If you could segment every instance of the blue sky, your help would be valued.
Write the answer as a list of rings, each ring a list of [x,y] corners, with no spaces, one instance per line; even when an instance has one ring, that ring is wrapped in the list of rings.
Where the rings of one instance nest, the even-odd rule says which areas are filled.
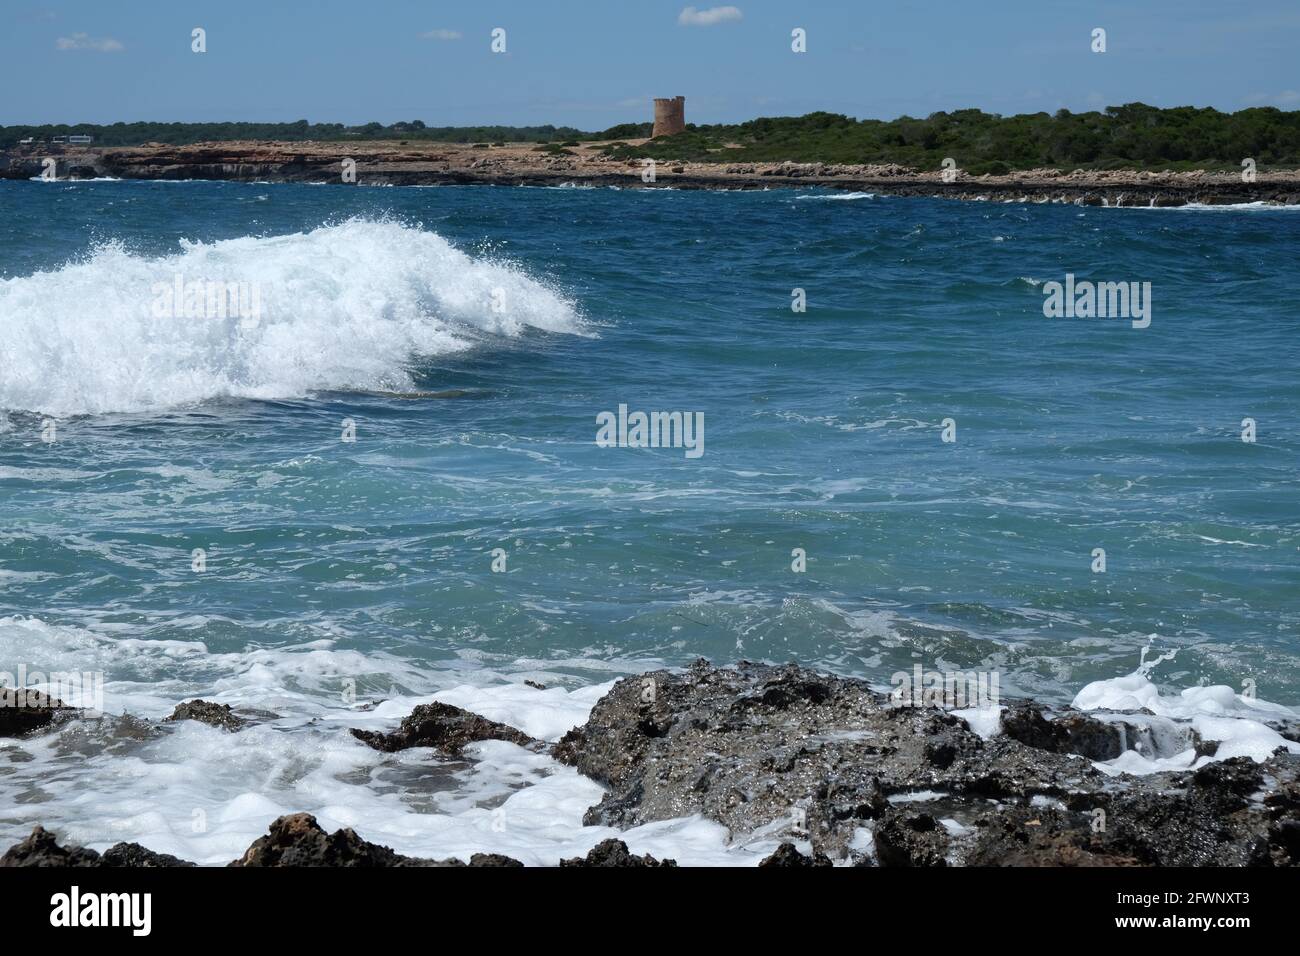
[[[686,3],[657,0],[544,0],[449,2],[426,0],[176,1],[4,0],[0,58],[6,67],[8,95],[0,99],[0,124],[136,121],[334,121],[348,123],[421,119],[430,125],[571,125],[591,130],[650,118],[650,98],[684,94],[689,122],[726,122],[822,109],[862,117],[889,118],[970,107],[1005,113],[1089,109],[1138,100],[1161,106],[1192,105],[1234,110],[1258,104],[1300,109],[1300,4],[1293,0],[1156,0],[1116,3],[1063,0],[822,0],[735,0],[733,4]],[[190,50],[193,27],[206,29],[208,51],[198,55]],[[790,32],[806,29],[808,53],[792,54]],[[506,54],[491,52],[491,30],[506,29]],[[1107,30],[1107,52],[1090,51],[1091,31]]]

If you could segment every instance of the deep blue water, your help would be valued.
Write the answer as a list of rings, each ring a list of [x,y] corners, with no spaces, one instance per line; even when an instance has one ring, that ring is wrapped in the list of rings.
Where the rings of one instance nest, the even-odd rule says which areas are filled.
[[[372,189],[251,183],[0,183],[0,621],[6,654],[24,660],[36,618],[61,661],[90,646],[113,684],[243,692],[259,684],[315,688],[305,673],[276,671],[276,651],[316,642],[350,657],[363,689],[387,690],[397,667],[539,674],[576,684],[663,661],[793,658],[879,679],[913,664],[1000,669],[1008,690],[1067,700],[1085,682],[1131,672],[1143,644],[1179,653],[1160,675],[1172,687],[1255,680],[1262,699],[1300,704],[1300,317],[1292,271],[1300,245],[1300,214],[1292,210],[1150,210],[839,196],[791,190],[750,193],[489,188]],[[149,319],[150,281],[205,269],[260,283],[266,308],[257,329],[181,318],[167,332]],[[1153,322],[1044,318],[1041,284],[1069,274],[1098,281],[1150,281]],[[596,416],[623,403],[634,410],[703,412],[706,452],[596,447]],[[482,294],[509,274],[511,300],[500,323]],[[472,258],[440,255],[429,232]],[[790,310],[793,288],[806,289],[807,312]],[[1243,418],[1257,421],[1257,442],[1241,441]],[[1106,573],[1092,573],[1093,548],[1106,549]],[[339,441],[344,418],[356,422],[357,442]],[[794,548],[807,551],[807,572],[791,571]],[[941,441],[943,419],[956,420],[957,442]],[[192,549],[206,549],[207,571],[192,571]],[[506,550],[506,573],[492,572],[494,548]]]

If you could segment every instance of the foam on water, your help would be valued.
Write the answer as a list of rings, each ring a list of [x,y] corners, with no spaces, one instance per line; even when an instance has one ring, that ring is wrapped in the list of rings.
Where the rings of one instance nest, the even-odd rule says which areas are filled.
[[[158,851],[217,866],[237,857],[282,813],[312,812],[328,830],[350,825],[364,837],[413,856],[467,858],[475,852],[502,852],[536,866],[583,854],[601,840],[616,835],[636,851],[698,865],[754,865],[778,846],[779,826],[740,836],[696,815],[620,831],[582,825],[583,813],[604,795],[601,786],[543,755],[497,740],[471,745],[464,761],[447,760],[424,748],[383,755],[350,736],[348,728],[389,731],[418,704],[443,700],[552,742],[583,721],[613,683],[598,668],[582,683],[547,670],[539,661],[518,660],[512,673],[495,670],[476,658],[428,666],[377,650],[363,654],[326,639],[287,647],[212,653],[201,640],[149,640],[124,630],[114,635],[22,617],[0,618],[0,661],[39,661],[46,671],[103,672],[106,714],[161,719],[180,701],[197,697],[265,712],[264,719],[234,734],[189,720],[156,732],[136,722],[79,720],[35,737],[2,742],[11,772],[0,777],[0,846],[18,841],[38,822],[68,839],[101,850],[118,841],[135,841]],[[1144,773],[1192,766],[1183,717],[1206,739],[1222,740],[1216,760],[1244,753],[1262,761],[1275,746],[1294,746],[1246,715],[1294,716],[1286,707],[1241,698],[1225,688],[1191,688],[1176,697],[1163,696],[1147,679],[1150,663],[1131,676],[1088,684],[1076,698],[1076,707],[1156,710],[1143,752],[1130,750],[1101,769]],[[528,674],[555,682],[542,691],[521,682]],[[894,801],[924,799],[926,793],[897,795]]]
[[[793,197],[800,200],[835,200],[846,201],[875,198],[875,194],[866,192],[854,191],[855,192],[828,194],[803,194]]]
[[[0,407],[61,416],[159,408],[226,396],[261,398],[301,397],[317,389],[409,389],[408,368],[413,356],[444,354],[501,336],[516,337],[529,328],[570,334],[584,330],[574,302],[513,264],[466,255],[437,234],[396,222],[356,219],[298,234],[185,243],[177,254],[152,258],[134,254],[115,241],[100,245],[85,259],[51,271],[0,281]],[[235,315],[222,318],[160,318],[155,315],[159,288],[172,288],[177,275],[185,282],[242,283],[259,291],[260,314],[252,324]]]
[[[1141,774],[1198,767],[1216,761],[1245,755],[1260,763],[1280,747],[1300,754],[1300,744],[1286,739],[1261,720],[1295,719],[1298,715],[1290,708],[1242,694],[1225,685],[1188,687],[1175,695],[1162,694],[1149,676],[1160,663],[1174,659],[1175,651],[1147,661],[1149,646],[1143,649],[1139,669],[1127,676],[1089,683],[1079,691],[1071,704],[1080,710],[1122,712],[1125,725],[1141,724],[1138,740],[1125,740],[1128,747],[1118,758],[1096,764],[1102,771]],[[1196,756],[1191,730],[1202,739],[1219,743],[1213,756]],[[1103,713],[1098,715],[1103,720],[1117,719]]]
[[[124,839],[204,864],[220,865],[238,857],[282,813],[309,811],[329,830],[350,825],[366,838],[413,856],[467,858],[475,852],[503,852],[531,865],[553,865],[563,858],[582,855],[603,838],[618,836],[635,851],[692,864],[754,865],[777,848],[777,837],[763,834],[733,840],[726,828],[697,816],[649,824],[624,832],[582,825],[582,815],[604,795],[601,786],[543,755],[497,740],[471,745],[468,762],[447,760],[424,748],[382,755],[346,733],[349,727],[389,731],[418,704],[438,700],[462,706],[551,742],[588,718],[591,706],[611,688],[613,681],[538,690],[522,683],[524,672],[505,676],[477,662],[455,662],[440,670],[421,668],[384,653],[361,655],[326,640],[285,648],[211,654],[202,642],[113,637],[29,618],[0,618],[0,661],[40,661],[45,671],[98,671],[104,673],[104,713],[161,719],[181,700],[197,697],[277,715],[233,734],[188,720],[155,735],[132,723],[83,719],[34,738],[2,742],[14,772],[0,778],[0,846],[12,845],[39,822],[69,840],[101,850]],[[355,702],[342,693],[348,678],[358,684]]]
[[[1197,202],[1187,203],[1180,206],[1142,206],[1114,207],[1127,209],[1134,208],[1191,211],[1293,211],[1300,210],[1300,205],[1260,200],[1240,203],[1210,204]]]

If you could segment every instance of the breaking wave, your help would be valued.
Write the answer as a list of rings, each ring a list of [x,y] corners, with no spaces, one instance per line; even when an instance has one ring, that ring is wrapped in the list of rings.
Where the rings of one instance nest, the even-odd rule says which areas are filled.
[[[300,397],[317,390],[409,389],[412,358],[448,353],[533,329],[559,333],[583,333],[583,322],[573,300],[513,264],[465,254],[437,234],[397,222],[355,219],[292,235],[242,238],[207,243],[182,241],[179,253],[158,257],[138,256],[116,241],[99,245],[84,259],[47,272],[0,281],[0,408],[62,416],[169,407],[229,396],[265,399]],[[249,321],[249,309],[222,317],[175,318],[157,302],[179,279],[183,283],[242,284],[246,307],[256,289],[256,319]]]

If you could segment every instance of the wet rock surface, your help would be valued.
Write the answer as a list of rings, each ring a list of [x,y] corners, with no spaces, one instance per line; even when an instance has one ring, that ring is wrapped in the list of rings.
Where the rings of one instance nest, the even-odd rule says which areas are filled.
[[[169,855],[156,853],[134,843],[120,843],[111,847],[101,855],[93,850],[73,845],[65,846],[59,844],[55,835],[38,825],[26,839],[10,848],[0,859],[0,867],[170,867],[195,865]]]
[[[193,720],[233,732],[242,729],[248,722],[236,715],[230,705],[219,704],[197,699],[179,704],[170,716],[164,719],[170,722]]]
[[[595,707],[588,722],[570,732],[553,748],[555,757],[610,788],[605,798],[587,811],[585,823],[623,827],[699,813],[743,834],[758,830],[807,834],[814,851],[845,860],[859,828],[872,835],[875,860],[882,866],[1007,865],[1289,865],[1296,862],[1300,827],[1297,804],[1300,757],[1281,750],[1262,765],[1243,757],[1184,772],[1107,777],[1090,762],[1118,756],[1124,736],[1116,723],[1068,710],[1052,715],[1033,703],[1014,703],[1003,712],[1003,733],[984,740],[957,715],[930,708],[899,707],[861,681],[816,673],[795,665],[774,666],[746,663],[720,670],[701,660],[684,673],[657,672],[621,681]]]
[[[863,682],[789,665],[742,664],[719,669],[702,660],[683,672],[658,671],[621,680],[593,707],[589,719],[551,747],[552,756],[607,787],[607,794],[583,816],[586,824],[624,828],[697,814],[726,825],[738,839],[784,840],[761,866],[823,866],[833,863],[889,866],[1300,866],[1300,756],[1281,747],[1262,763],[1241,756],[1186,770],[1138,776],[1104,772],[1093,764],[1171,737],[1168,726],[1156,734],[1151,713],[1083,712],[1012,700],[1002,708],[992,737],[981,737],[961,715],[930,707],[904,706]],[[310,813],[283,815],[230,866],[490,867],[523,865],[501,854],[477,854],[468,862],[407,857],[344,828],[327,834]],[[475,741],[504,740],[538,751],[544,745],[513,728],[449,704],[418,706],[393,733],[352,730],[353,734],[381,752],[428,746],[454,758]],[[0,866],[192,866],[133,843],[119,844],[101,853],[60,842],[39,826],[0,858]],[[675,866],[675,862],[632,853],[621,840],[609,839],[561,866]],[[222,705],[195,700],[179,706],[170,719],[197,719],[233,730],[244,720]],[[1215,752],[1216,744],[1189,731],[1173,733],[1174,745],[1190,759]],[[129,729],[126,739],[161,732],[159,725],[123,717],[109,727]],[[67,728],[105,725],[102,721],[72,721]],[[1269,719],[1279,731],[1293,724]],[[976,724],[989,728],[987,712]]]
[[[808,856],[802,853],[791,843],[787,842],[781,844],[776,851],[759,863],[759,868],[792,868],[828,867],[833,865],[832,861],[822,853],[814,853]]]
[[[53,724],[73,718],[81,713],[78,709],[67,706],[61,701],[41,692],[23,688],[0,687],[0,737],[15,737],[46,728]]]
[[[1120,727],[1079,713],[1073,713],[1057,719],[1049,719],[1043,706],[1031,701],[1019,701],[1007,707],[999,717],[1002,734],[1036,749],[1060,753],[1072,753],[1094,760],[1109,760],[1118,757],[1124,749],[1124,738]]]
[[[947,855],[950,841],[943,825],[928,812],[890,807],[882,817],[874,832],[874,840],[877,858],[881,866],[929,867],[942,867],[948,865]]]
[[[641,855],[632,854],[624,842],[616,839],[606,839],[598,844],[583,857],[560,860],[560,867],[677,867],[676,861],[671,860],[659,860],[649,854]]]
[[[485,740],[503,740],[523,746],[538,746],[538,742],[521,731],[449,704],[435,702],[417,707],[401,723],[397,731],[389,733],[352,729],[353,735],[375,749],[386,752],[393,752],[414,747],[432,747],[449,756],[459,757],[467,744]]]
[[[154,852],[137,843],[117,843],[102,854],[99,865],[105,867],[191,867],[197,865],[171,855]]]
[[[404,856],[387,847],[364,840],[348,827],[328,834],[309,813],[298,813],[280,817],[271,823],[268,834],[255,841],[240,859],[228,864],[233,867],[455,867],[468,865],[457,859],[440,861]],[[520,866],[518,861],[496,854],[474,854],[468,866]]]
[[[626,827],[698,812],[744,833],[786,818],[806,826],[814,847],[839,857],[856,828],[883,815],[889,795],[934,789],[979,798],[1011,798],[1097,786],[1102,775],[1079,757],[1037,750],[1005,736],[985,741],[956,716],[930,708],[898,707],[860,681],[815,673],[792,664],[779,667],[744,663],[733,669],[715,669],[702,660],[685,673],[658,672],[619,682],[594,708],[588,723],[570,732],[555,746],[555,757],[611,788],[605,799],[588,812],[585,823]]]

